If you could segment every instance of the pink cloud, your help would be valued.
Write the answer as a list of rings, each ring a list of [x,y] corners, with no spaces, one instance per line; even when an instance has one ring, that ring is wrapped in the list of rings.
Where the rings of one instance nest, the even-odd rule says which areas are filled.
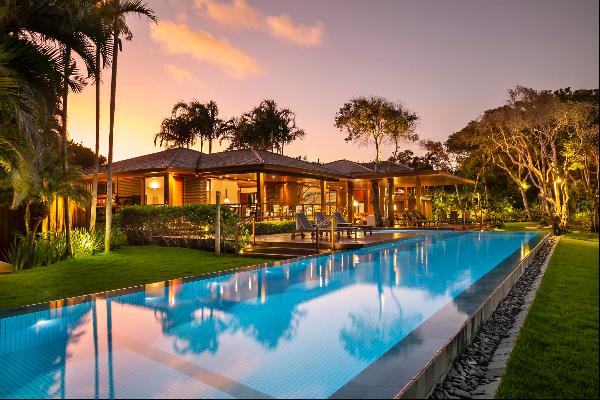
[[[317,24],[310,26],[298,24],[294,23],[289,15],[281,15],[279,16],[267,16],[267,22],[272,36],[280,38],[305,47],[312,47],[320,45],[324,42],[324,33],[323,24],[319,22]]]
[[[250,76],[260,74],[264,71],[260,63],[242,50],[231,45],[227,39],[218,39],[206,31],[194,31],[185,25],[166,20],[164,20],[151,28],[151,38],[160,44],[165,51],[171,54],[187,55],[200,61],[207,62],[219,68],[229,76],[238,79],[244,79]]]
[[[318,46],[323,44],[325,36],[324,27],[323,23],[319,22],[313,25],[304,25],[294,22],[290,16],[286,14],[275,16],[271,15],[267,15],[259,9],[250,5],[244,0],[235,0],[225,3],[213,0],[195,0],[195,5],[202,15],[206,16],[219,24],[234,30],[246,29],[265,32],[273,37],[298,45],[308,47]]]

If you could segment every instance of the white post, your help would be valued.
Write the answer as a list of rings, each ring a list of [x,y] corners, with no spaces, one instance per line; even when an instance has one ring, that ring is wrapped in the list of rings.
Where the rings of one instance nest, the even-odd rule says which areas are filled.
[[[218,190],[215,197],[216,202],[215,215],[215,253],[216,255],[220,255],[220,239],[221,234],[220,219],[220,198],[221,194]]]

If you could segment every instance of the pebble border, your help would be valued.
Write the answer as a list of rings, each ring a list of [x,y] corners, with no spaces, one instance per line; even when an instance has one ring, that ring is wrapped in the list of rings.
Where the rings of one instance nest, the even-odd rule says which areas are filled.
[[[559,239],[551,236],[545,243],[510,291],[486,322],[480,328],[472,342],[461,356],[455,362],[442,382],[436,385],[429,398],[434,399],[493,399],[496,391],[506,367],[509,356],[516,342],[519,331],[523,325],[551,256]]]

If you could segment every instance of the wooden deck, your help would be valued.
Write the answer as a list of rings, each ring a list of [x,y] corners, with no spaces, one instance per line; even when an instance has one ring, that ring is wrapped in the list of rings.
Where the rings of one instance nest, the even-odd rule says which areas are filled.
[[[303,238],[296,236],[293,240],[290,233],[263,235],[257,236],[255,245],[245,250],[245,254],[277,257],[284,258],[308,255],[335,250],[350,250],[417,237],[418,233],[406,233],[402,232],[390,233],[377,233],[364,235],[361,231],[356,236],[348,237],[344,234],[340,239],[336,233],[333,249],[329,237],[325,235],[317,241],[308,234]]]
[[[331,242],[328,236],[324,235],[319,239],[319,243],[307,233],[304,239],[297,235],[293,240],[290,233],[282,233],[280,234],[262,235],[256,236],[256,241],[254,245],[244,250],[244,254],[280,258],[290,258],[328,252],[332,250]],[[384,232],[364,235],[363,232],[359,232],[356,238],[343,235],[340,239],[336,233],[335,237],[334,250],[350,250],[413,238],[420,234],[415,231],[430,230],[452,230],[457,231],[480,230],[479,224],[445,224],[438,226],[410,227],[379,228],[384,229],[402,229],[406,232]],[[490,230],[494,227],[484,225],[483,230]]]

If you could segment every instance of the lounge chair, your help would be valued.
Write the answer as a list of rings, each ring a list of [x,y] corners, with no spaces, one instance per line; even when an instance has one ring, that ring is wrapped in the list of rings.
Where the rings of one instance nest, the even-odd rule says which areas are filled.
[[[312,224],[310,222],[307,217],[304,213],[295,213],[296,226],[296,230],[292,233],[291,238],[294,239],[297,234],[300,234],[301,238],[305,238],[305,232],[311,232],[311,238],[315,237],[316,231],[316,227]]]
[[[435,225],[435,220],[433,219],[429,219],[422,214],[417,211],[414,212],[414,213],[417,218],[421,220],[423,224],[427,224],[430,227],[433,222]]]
[[[445,210],[441,210],[438,215],[438,224],[442,223],[446,223],[448,222],[448,218],[447,214]]]
[[[331,229],[331,225],[324,213],[320,212],[316,212],[315,215],[317,224],[320,230],[326,231],[329,233]],[[334,231],[341,237],[341,232],[346,231],[349,238],[353,232],[356,239],[357,237],[357,233],[358,227],[350,225],[341,226],[336,223],[334,227]]]
[[[408,211],[404,213],[404,214],[406,218],[412,226],[419,227],[421,227],[425,221],[421,218],[417,216],[414,212]]]
[[[333,215],[336,222],[336,226],[343,227],[355,227],[363,230],[365,236],[366,236],[368,231],[372,236],[373,233],[372,226],[362,225],[356,225],[346,221],[342,214],[338,212],[334,212]]]
[[[458,211],[454,210],[451,210],[450,213],[450,221],[448,221],[452,224],[457,224],[459,223],[458,218]]]

